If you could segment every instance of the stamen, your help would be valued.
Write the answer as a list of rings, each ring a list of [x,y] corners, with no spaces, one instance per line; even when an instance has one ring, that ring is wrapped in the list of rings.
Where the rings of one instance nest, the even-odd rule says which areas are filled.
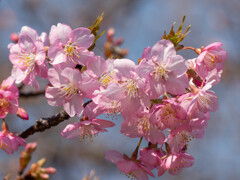
[[[138,90],[136,82],[132,79],[128,79],[130,80],[127,80],[125,88],[125,93],[126,91],[127,95],[134,98],[138,96]]]
[[[162,121],[163,121],[168,124],[169,123],[171,123],[168,121],[172,120],[176,121],[177,120],[175,112],[172,108],[170,104],[165,105],[167,106],[162,107],[160,115]],[[172,121],[171,122],[172,124]]]
[[[73,42],[68,42],[68,44],[64,46],[64,51],[68,57],[70,61],[74,62],[75,64],[73,57],[74,59],[74,55],[75,56],[79,58],[80,56],[79,57],[79,52],[77,51],[77,47],[79,46],[73,44],[76,44],[76,42],[72,43]]]
[[[65,96],[65,98],[70,99],[79,92],[77,88],[74,84],[70,83],[69,84],[64,86],[64,88],[63,86],[58,94],[60,94],[62,97]]]
[[[35,66],[35,61],[36,55],[31,53],[27,53],[25,54],[18,54],[17,57],[20,57],[19,63],[22,68],[28,67],[27,68],[27,74],[29,74],[32,70],[33,72],[33,70]]]
[[[149,121],[149,118],[145,116],[137,120],[138,124],[138,126],[137,124],[138,128],[143,130],[145,134],[148,134],[149,135],[151,127],[151,125]]]
[[[0,100],[0,113],[3,114],[7,114],[10,107],[9,106],[9,101],[7,99],[3,98],[1,99]]]
[[[168,79],[168,73],[171,72],[167,70],[164,66],[160,65],[158,65],[158,66],[154,68],[154,73],[153,71],[154,77],[157,81],[160,79],[160,78],[166,80]]]
[[[113,71],[109,73],[107,73],[105,74],[100,77],[99,80],[100,85],[105,87],[114,82],[115,72]]]

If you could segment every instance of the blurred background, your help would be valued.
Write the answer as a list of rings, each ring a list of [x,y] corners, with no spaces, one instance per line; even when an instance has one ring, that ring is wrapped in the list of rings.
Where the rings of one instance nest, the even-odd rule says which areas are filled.
[[[22,26],[27,25],[37,30],[40,35],[42,31],[49,33],[51,26],[59,22],[69,24],[73,29],[81,26],[89,27],[103,11],[104,19],[101,26],[102,31],[111,27],[115,28],[116,36],[123,37],[125,41],[122,47],[130,49],[127,58],[136,61],[141,57],[142,52],[145,47],[154,45],[161,37],[165,29],[169,31],[172,23],[176,21],[176,27],[180,24],[183,14],[187,16],[185,26],[192,24],[190,33],[182,43],[186,46],[199,47],[218,41],[223,43],[223,47],[228,53],[228,59],[225,64],[223,77],[221,82],[213,88],[219,97],[219,111],[211,114],[211,118],[205,132],[205,137],[200,140],[193,140],[189,147],[188,153],[196,159],[193,167],[183,170],[178,176],[171,176],[166,173],[161,178],[157,177],[154,179],[182,179],[187,180],[197,179],[212,180],[239,179],[240,175],[240,129],[240,58],[240,10],[240,0],[203,0],[199,1],[183,0],[154,0],[148,1],[142,0],[37,0],[1,0],[0,5],[0,82],[10,75],[12,66],[8,58],[9,51],[6,46],[10,43],[9,37],[12,32],[19,32]],[[80,180],[93,169],[101,180],[122,180],[128,178],[121,174],[115,165],[104,160],[104,151],[112,149],[130,155],[136,146],[138,140],[127,138],[120,134],[121,117],[113,121],[118,124],[107,133],[99,134],[93,141],[67,140],[61,137],[60,133],[67,124],[78,120],[76,117],[42,133],[35,134],[27,139],[27,142],[36,141],[39,145],[33,156],[33,162],[43,157],[47,157],[47,166],[57,167],[57,173],[50,178],[54,180]],[[20,99],[20,105],[28,111],[30,116],[30,121],[23,121],[12,115],[8,115],[6,119],[11,131],[20,132],[33,124],[39,117],[48,117],[60,111],[61,108],[50,107],[44,97]],[[7,156],[1,149],[0,154],[0,180],[8,173],[16,174],[18,166],[18,159],[21,151]],[[96,55],[105,55],[103,46],[106,39],[105,35],[98,40],[95,50]],[[190,51],[179,52],[187,59],[193,58],[197,55]]]

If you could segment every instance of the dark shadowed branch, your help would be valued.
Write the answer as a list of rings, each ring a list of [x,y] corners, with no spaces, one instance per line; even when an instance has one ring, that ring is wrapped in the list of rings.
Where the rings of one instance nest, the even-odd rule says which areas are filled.
[[[65,110],[63,110],[58,113],[50,117],[46,118],[41,118],[35,121],[34,125],[33,125],[19,134],[18,136],[23,138],[25,139],[31,135],[36,134],[34,133],[45,131],[45,130],[57,125],[65,120],[68,120],[70,117]],[[93,100],[89,100],[83,104],[83,107],[85,107]]]
[[[26,93],[20,92],[19,97],[27,98],[28,97],[33,97],[43,95],[45,94],[45,90],[40,90],[42,91],[32,92]]]

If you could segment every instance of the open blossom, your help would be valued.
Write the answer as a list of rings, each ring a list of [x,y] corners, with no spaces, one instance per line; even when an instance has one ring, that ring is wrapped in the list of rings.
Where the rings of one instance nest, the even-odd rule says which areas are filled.
[[[26,144],[24,140],[25,139],[19,138],[21,137],[16,136],[12,133],[2,133],[0,130],[0,149],[2,149],[8,154],[12,154],[14,151],[18,151],[18,146],[25,146]]]
[[[150,142],[154,144],[158,143],[159,144],[163,144],[163,143],[165,139],[165,135],[159,129],[156,125],[151,122],[150,121],[150,115],[149,111],[145,109],[143,112],[140,112],[135,115],[128,117],[125,118],[121,128],[121,133],[123,133],[127,136],[132,138],[145,136],[144,137],[145,139]]]
[[[115,60],[111,59],[105,60],[101,57],[99,56],[95,56],[95,57],[88,61],[86,65],[87,69],[86,72],[88,72],[92,78],[93,78],[97,79],[99,84],[102,88],[106,88],[107,86],[115,81],[116,81],[116,71],[114,68],[113,64]]]
[[[162,158],[160,167],[158,172],[158,176],[162,176],[168,169],[168,172],[172,175],[176,175],[181,172],[182,169],[185,168],[190,167],[192,166],[194,162],[194,158],[190,155],[186,153],[180,152],[179,153],[169,154],[164,157],[166,158]]]
[[[18,101],[16,97],[10,92],[8,91],[4,91],[0,89],[0,118],[5,118],[8,113],[15,114],[17,112],[18,108]]]
[[[175,98],[170,98],[172,99],[164,100],[163,99],[163,104],[157,104],[155,105],[151,108],[152,114],[150,119],[151,123],[155,124],[162,130],[164,130],[168,128],[172,130],[184,124],[188,123],[188,122],[187,118],[186,120],[187,114],[185,110],[180,104],[181,103],[177,103]]]
[[[49,38],[51,46],[50,47],[48,51],[48,55],[51,61],[51,64],[55,65],[61,63],[66,63],[71,67],[75,66],[77,64],[85,65],[88,60],[95,55],[94,54],[93,52],[88,51],[88,49],[92,44],[94,40],[94,35],[92,34],[91,33],[89,29],[85,28],[79,28],[72,30],[69,26],[64,24],[58,23],[57,26],[52,26],[52,27],[49,34]]]
[[[19,95],[19,92],[17,86],[13,83],[15,82],[14,80],[10,75],[7,79],[3,80],[2,84],[0,85],[0,89],[6,91],[10,91],[17,99]]]
[[[219,71],[223,69],[223,63],[227,58],[227,52],[225,51],[221,48],[222,44],[222,43],[217,42],[209,45],[202,50],[196,61],[196,70],[199,76],[204,79],[208,74],[211,71],[215,68]]]
[[[218,73],[216,69],[212,71],[211,71],[206,78],[206,82],[205,83],[202,87],[198,88],[193,85],[190,85],[192,92],[188,93],[185,94],[181,96],[178,99],[186,110],[188,114],[189,115],[193,118],[195,117],[196,113],[200,112],[205,113],[209,111],[214,112],[218,109],[218,98],[216,94],[213,91],[209,90],[213,85],[220,81],[219,73]]]
[[[53,106],[61,106],[63,105],[65,111],[72,117],[75,115],[80,116],[82,115],[83,109],[84,97],[88,98],[92,98],[91,95],[95,88],[96,83],[90,78],[87,76],[83,76],[83,74],[81,74],[79,70],[70,68],[66,68],[62,71],[57,71],[56,69],[52,68],[48,70],[48,77],[50,82],[52,86],[48,86],[46,90],[46,94],[45,94],[49,104]]]
[[[36,75],[38,75],[43,78],[47,78],[47,69],[48,71],[47,65],[45,61],[45,54],[43,42],[41,41],[40,40],[35,30],[32,29],[28,27],[23,27],[19,35],[19,39],[17,44],[10,46],[10,53],[9,58],[13,65],[12,76],[16,81],[16,83],[18,83],[22,82],[25,84],[30,85],[38,89],[39,85],[37,79],[36,80]]]
[[[160,148],[154,147],[148,147],[146,148],[142,148],[140,151],[140,160],[146,164],[150,167],[153,168],[157,168],[160,164],[161,158],[166,155],[165,154]]]
[[[92,136],[94,136],[98,134],[100,132],[106,132],[108,131],[104,128],[113,127],[115,124],[110,121],[99,119],[93,119],[91,120],[83,120],[79,123],[75,123],[67,125],[61,134],[62,136],[68,139],[71,139],[77,137],[81,137],[79,138],[86,140],[84,139],[88,138],[92,139]]]
[[[143,109],[143,105],[147,106],[151,103],[149,99],[143,90],[145,83],[144,84],[144,79],[140,78],[135,71],[136,66],[135,66],[134,62],[128,59],[118,59],[113,62],[114,69],[116,70],[116,74],[114,78],[114,82],[110,83],[106,88],[107,89],[103,89],[100,91],[95,91],[95,93],[98,97],[92,100],[97,104],[100,104],[101,101],[104,101],[104,99],[114,101],[116,105],[117,103],[119,106],[119,110],[123,115],[124,116],[131,116],[132,114],[142,110]]]
[[[143,58],[138,67],[137,66],[137,71],[139,75],[147,80],[145,91],[147,92],[151,99],[157,98],[164,94],[164,92],[168,92],[177,95],[182,94],[186,92],[185,90],[188,86],[188,82],[187,78],[185,74],[188,68],[188,62],[184,60],[182,56],[176,54],[174,46],[172,42],[167,40],[162,40],[158,42],[151,48],[150,47],[144,50],[143,54]]]
[[[17,88],[14,83],[14,80],[10,77],[9,77],[5,80],[4,80],[0,86],[0,118],[4,118],[9,113],[13,113],[11,114],[17,113],[18,107],[18,97],[19,93]]]
[[[0,149],[2,149],[8,154],[12,154],[13,152],[18,150],[18,146],[24,146],[26,145],[25,140],[20,137],[19,137],[15,135],[14,134],[14,133],[9,132],[7,125],[3,119],[2,130],[1,132],[0,130]]]
[[[154,176],[150,169],[143,164],[138,160],[131,159],[124,154],[125,155],[123,155],[116,151],[108,151],[106,152],[105,153],[105,158],[113,163],[116,163],[117,166],[120,171],[125,173],[126,176],[132,179],[143,180],[148,180],[148,175],[154,177]]]

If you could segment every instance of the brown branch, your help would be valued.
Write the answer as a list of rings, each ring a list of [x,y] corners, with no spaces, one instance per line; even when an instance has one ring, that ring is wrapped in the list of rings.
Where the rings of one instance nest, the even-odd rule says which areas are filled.
[[[70,117],[67,113],[66,111],[62,110],[57,114],[51,117],[47,118],[41,118],[35,121],[34,125],[33,125],[19,134],[19,137],[21,137],[25,139],[31,135],[35,134],[36,132],[40,132],[45,131],[45,130],[57,125],[65,120],[69,119]]]
[[[65,110],[63,110],[61,111],[55,115],[54,115],[51,117],[45,118],[41,118],[35,121],[34,125],[33,125],[19,134],[17,135],[20,137],[25,139],[31,135],[36,134],[34,133],[45,131],[45,130],[57,125],[65,120],[68,120],[70,117]],[[93,100],[89,100],[83,104],[83,107],[85,107]]]
[[[26,93],[20,92],[19,97],[27,98],[28,97],[33,97],[41,95],[44,95],[45,94],[45,90],[43,90],[36,92],[32,92]]]

